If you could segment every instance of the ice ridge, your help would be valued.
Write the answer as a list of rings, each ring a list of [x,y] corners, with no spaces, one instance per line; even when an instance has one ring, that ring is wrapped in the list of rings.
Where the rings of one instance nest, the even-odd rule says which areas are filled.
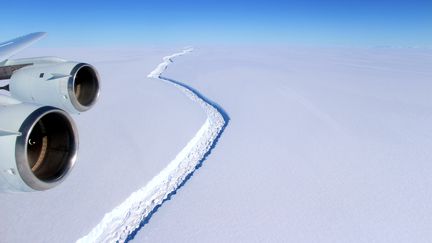
[[[188,97],[200,106],[206,113],[207,119],[195,135],[168,165],[145,186],[131,194],[126,200],[104,216],[100,223],[93,228],[90,233],[78,240],[79,243],[88,242],[124,242],[131,238],[130,235],[135,233],[142,225],[142,222],[146,220],[165,200],[181,186],[202,162],[213,148],[228,122],[228,118],[221,108],[208,100],[192,88],[177,81],[160,76],[173,61],[174,58],[184,55],[192,51],[192,47],[169,56],[164,57],[162,62],[147,76],[150,78],[154,78],[171,84],[180,90]]]

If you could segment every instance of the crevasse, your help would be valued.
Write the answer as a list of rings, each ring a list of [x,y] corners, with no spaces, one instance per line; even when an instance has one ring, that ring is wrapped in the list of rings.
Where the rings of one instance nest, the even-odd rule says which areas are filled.
[[[221,111],[213,104],[205,99],[191,88],[174,80],[162,77],[162,74],[175,58],[188,53],[193,49],[187,49],[180,52],[163,58],[163,62],[158,65],[148,76],[171,84],[180,90],[203,109],[207,115],[207,119],[195,135],[188,143],[166,167],[143,187],[130,195],[126,200],[104,216],[100,223],[95,226],[87,235],[79,239],[77,242],[123,242],[127,240],[128,236],[140,227],[140,223],[148,217],[155,208],[162,204],[167,197],[178,188],[205,158],[216,142],[226,125],[227,121]]]

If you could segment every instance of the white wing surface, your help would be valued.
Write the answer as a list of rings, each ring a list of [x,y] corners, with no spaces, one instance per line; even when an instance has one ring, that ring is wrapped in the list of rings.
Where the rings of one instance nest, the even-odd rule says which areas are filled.
[[[4,61],[18,52],[24,49],[32,44],[45,36],[47,34],[44,32],[36,32],[20,37],[1,43],[0,44],[0,62]]]

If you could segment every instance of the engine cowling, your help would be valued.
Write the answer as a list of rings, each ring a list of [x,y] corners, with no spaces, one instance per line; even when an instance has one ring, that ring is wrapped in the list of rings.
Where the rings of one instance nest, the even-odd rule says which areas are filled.
[[[37,63],[21,68],[13,73],[10,79],[10,92],[13,97],[22,101],[52,106],[61,108],[70,113],[78,113],[86,111],[92,107],[98,99],[100,87],[99,80],[99,76],[95,68],[89,64],[66,61],[55,63]]]
[[[0,127],[8,131],[15,131],[18,133],[4,136],[0,136],[0,191],[37,191],[46,190],[54,187],[63,181],[70,172],[74,165],[78,149],[78,135],[76,127],[70,116],[64,110],[49,106],[39,106],[27,103],[19,103],[0,107]]]

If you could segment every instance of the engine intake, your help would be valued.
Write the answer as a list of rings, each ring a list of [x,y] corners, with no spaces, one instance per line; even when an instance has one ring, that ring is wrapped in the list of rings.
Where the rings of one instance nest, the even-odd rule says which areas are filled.
[[[40,106],[28,103],[10,103],[5,106],[0,106],[0,127],[11,132],[0,137],[0,191],[37,191],[46,190],[54,187],[61,183],[71,171],[75,163],[79,144],[77,128],[69,114],[58,108],[47,106]]]
[[[68,88],[69,96],[74,107],[79,111],[85,111],[89,109],[93,106],[97,99],[99,94],[99,78],[96,70],[89,65],[81,63],[77,65],[72,71],[72,75],[68,82]]]
[[[78,146],[78,137],[76,128],[72,120],[67,113],[61,110],[50,107],[41,107],[30,114],[21,126],[20,131],[22,135],[16,138],[16,161],[18,172],[25,183],[34,190],[45,190],[54,187],[63,180],[75,163]]]

